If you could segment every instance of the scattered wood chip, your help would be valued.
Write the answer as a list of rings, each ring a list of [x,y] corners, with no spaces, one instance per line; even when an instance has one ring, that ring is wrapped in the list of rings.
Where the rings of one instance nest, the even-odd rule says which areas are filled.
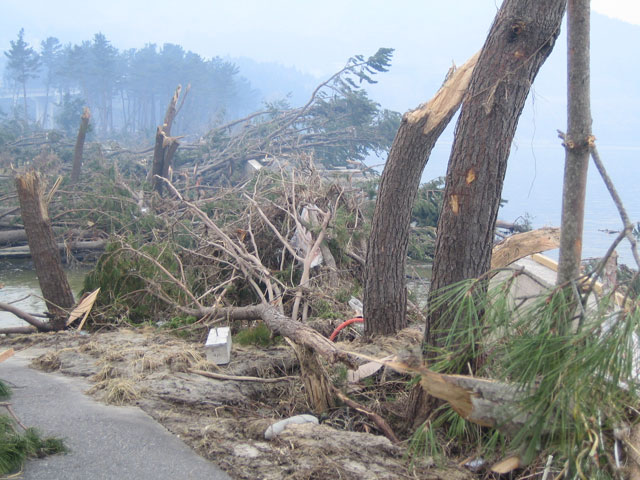
[[[10,348],[0,353],[0,363],[6,360],[15,354],[15,352],[13,348]]]
[[[91,310],[94,304],[100,289],[100,287],[84,297],[73,310],[70,314],[67,320],[66,325],[67,326],[71,325],[74,321],[82,316],[83,317],[77,329],[79,331],[82,329]]]
[[[520,460],[519,456],[511,456],[493,465],[491,469],[494,473],[505,474],[510,472],[522,466]]]

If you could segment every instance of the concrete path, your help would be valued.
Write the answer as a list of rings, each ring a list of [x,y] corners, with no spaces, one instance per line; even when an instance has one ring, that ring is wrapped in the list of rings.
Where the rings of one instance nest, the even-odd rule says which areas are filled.
[[[91,386],[83,379],[41,372],[27,367],[33,354],[26,350],[0,364],[0,378],[13,385],[13,395],[10,401],[16,414],[26,426],[36,427],[45,434],[64,438],[66,444],[72,451],[68,454],[27,461],[21,478],[25,480],[142,480],[189,479],[226,480],[231,478],[212,463],[199,456],[178,438],[172,434],[137,407],[124,407],[108,406],[95,401],[83,393]]]

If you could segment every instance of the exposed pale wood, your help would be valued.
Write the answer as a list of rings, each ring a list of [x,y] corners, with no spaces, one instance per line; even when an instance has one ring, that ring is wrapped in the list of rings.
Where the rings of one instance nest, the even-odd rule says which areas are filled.
[[[502,474],[506,474],[522,466],[521,460],[519,456],[511,456],[498,462],[491,467],[491,470],[495,473]]]
[[[557,272],[558,268],[558,263],[554,260],[550,258],[540,254],[534,254],[530,257],[538,263],[556,272]]]
[[[459,375],[447,375],[434,372],[423,365],[421,359],[403,354],[399,354],[389,359],[381,359],[353,352],[347,352],[356,357],[380,363],[402,373],[406,373],[421,376],[420,385],[429,395],[448,402],[459,415],[470,422],[483,426],[493,427],[510,436],[515,434],[525,423],[528,416],[518,410],[519,403],[524,392],[516,386],[488,379]]]
[[[292,345],[296,354],[300,365],[301,375],[305,388],[305,394],[311,407],[316,414],[321,414],[336,406],[335,398],[328,375],[324,367],[320,362],[313,347],[305,345]]]
[[[560,237],[560,229],[547,227],[510,236],[506,238],[494,246],[492,252],[491,268],[494,269],[504,267],[520,259],[533,254],[548,250],[554,249],[559,247]]]
[[[175,116],[177,112],[177,103],[182,89],[182,85],[178,85],[171,100],[170,101],[165,115],[162,129],[166,135],[170,135],[171,129]]]
[[[463,65],[448,75],[443,85],[431,100],[404,115],[390,151],[381,179],[368,243],[365,270],[364,298],[365,334],[369,336],[376,334],[393,334],[407,326],[406,310],[407,296],[405,281],[405,267],[412,210],[422,174],[431,152],[441,134],[461,104],[479,55],[475,54]]]
[[[162,193],[163,182],[158,177],[169,179],[169,172],[172,164],[172,160],[179,146],[178,140],[183,137],[171,137],[170,134],[172,125],[179,109],[177,105],[182,87],[178,85],[168,105],[163,124],[157,128],[155,143],[151,177],[152,184],[155,191]],[[189,90],[189,86],[183,96],[183,102]]]
[[[13,348],[10,348],[0,353],[0,363],[6,360],[15,354],[15,352]]]
[[[82,299],[70,314],[67,320],[66,325],[67,326],[71,325],[74,321],[82,316],[83,317],[77,330],[81,330],[91,310],[100,291],[100,287],[92,292],[82,298]]]
[[[475,66],[481,52],[478,52],[467,61],[467,62],[457,69],[453,68],[442,86],[431,100],[412,111],[407,114],[407,119],[409,123],[416,123],[426,116],[427,120],[423,128],[423,134],[427,135],[437,128],[439,124],[449,116],[452,110],[457,110],[466,92]]]

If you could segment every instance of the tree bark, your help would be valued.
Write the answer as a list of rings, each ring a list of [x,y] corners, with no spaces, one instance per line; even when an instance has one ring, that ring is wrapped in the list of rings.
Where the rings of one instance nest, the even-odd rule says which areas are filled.
[[[74,150],[72,171],[71,178],[71,183],[77,183],[79,179],[81,171],[83,154],[83,149],[91,115],[90,111],[88,107],[84,107],[83,113],[81,117],[81,121]]]
[[[161,177],[169,179],[169,170],[171,166],[173,157],[179,146],[178,137],[171,137],[170,133],[173,122],[178,111],[177,104],[182,87],[179,84],[174,94],[170,101],[166,111],[163,125],[158,127],[156,135],[152,168],[152,177],[151,179],[154,190],[160,194],[162,193],[163,182],[157,177]]]
[[[568,131],[564,141],[566,153],[564,176],[561,229],[561,239],[557,283],[562,284],[579,276],[582,250],[582,240],[587,174],[592,138],[591,134],[590,89],[590,7],[589,0],[569,0],[568,5]]]
[[[487,272],[490,266],[494,232],[508,156],[519,118],[532,83],[540,68],[552,50],[559,31],[567,0],[541,0],[534,2],[519,0],[505,0],[494,21],[473,74],[468,94],[462,107],[448,166],[442,211],[439,220],[431,289],[433,293],[444,287],[465,279],[477,277]],[[427,342],[437,343],[432,334],[435,330],[447,327],[450,321],[439,312],[430,310],[424,337]]]
[[[393,143],[380,183],[372,225],[371,234],[368,241],[365,274],[364,302],[365,334],[393,334],[406,326],[406,305],[405,268],[411,213],[423,170],[438,138],[460,105],[477,59],[477,55],[469,60],[449,77],[435,96],[427,103],[405,114]]]
[[[212,319],[243,320],[263,320],[266,326],[274,333],[288,338],[299,346],[311,349],[317,354],[323,357],[330,363],[341,362],[351,368],[357,368],[358,360],[350,353],[342,350],[334,343],[308,325],[291,319],[280,312],[273,306],[266,304],[260,304],[251,306],[218,308],[212,307],[205,307],[197,309],[184,309],[185,313],[201,318],[207,316]]]
[[[0,310],[9,312],[10,313],[30,324],[33,327],[19,327],[23,330],[19,333],[33,332],[38,331],[43,332],[50,331],[52,328],[51,324],[43,322],[29,313],[23,311],[12,305],[0,302]],[[12,333],[14,332],[9,332],[4,329],[0,329],[0,333]]]
[[[63,270],[60,256],[51,226],[43,194],[44,186],[38,173],[32,170],[16,177],[15,181],[21,209],[21,213],[33,260],[43,296],[49,312],[52,316],[51,323],[52,329],[56,330],[65,328],[66,310],[74,306],[74,298],[66,276]]]

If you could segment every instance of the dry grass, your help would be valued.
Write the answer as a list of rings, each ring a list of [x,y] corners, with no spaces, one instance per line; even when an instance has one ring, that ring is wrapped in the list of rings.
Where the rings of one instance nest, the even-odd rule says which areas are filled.
[[[120,378],[110,378],[97,383],[87,392],[91,394],[101,390],[104,390],[104,399],[106,403],[117,405],[125,405],[130,404],[139,399],[141,393],[139,389],[135,386],[134,382],[128,379]]]
[[[169,366],[170,370],[173,371],[185,372],[206,360],[196,349],[185,347],[180,350],[172,352],[164,357],[164,363]]]
[[[124,361],[126,357],[124,351],[122,350],[110,350],[112,351],[108,351],[102,356],[101,361],[105,362],[109,362]]]
[[[47,372],[51,372],[60,369],[61,365],[61,361],[58,352],[51,351],[36,358],[32,361],[32,366],[43,371]]]
[[[152,372],[157,370],[163,365],[163,361],[156,355],[147,351],[141,358],[137,358],[132,364],[133,371],[144,372]]]
[[[121,376],[120,372],[115,366],[106,363],[98,373],[91,377],[91,381],[96,382],[102,382],[111,379],[117,378]]]
[[[91,341],[84,344],[78,347],[78,352],[91,354],[97,356],[101,355],[106,351],[106,347],[95,341]]]

